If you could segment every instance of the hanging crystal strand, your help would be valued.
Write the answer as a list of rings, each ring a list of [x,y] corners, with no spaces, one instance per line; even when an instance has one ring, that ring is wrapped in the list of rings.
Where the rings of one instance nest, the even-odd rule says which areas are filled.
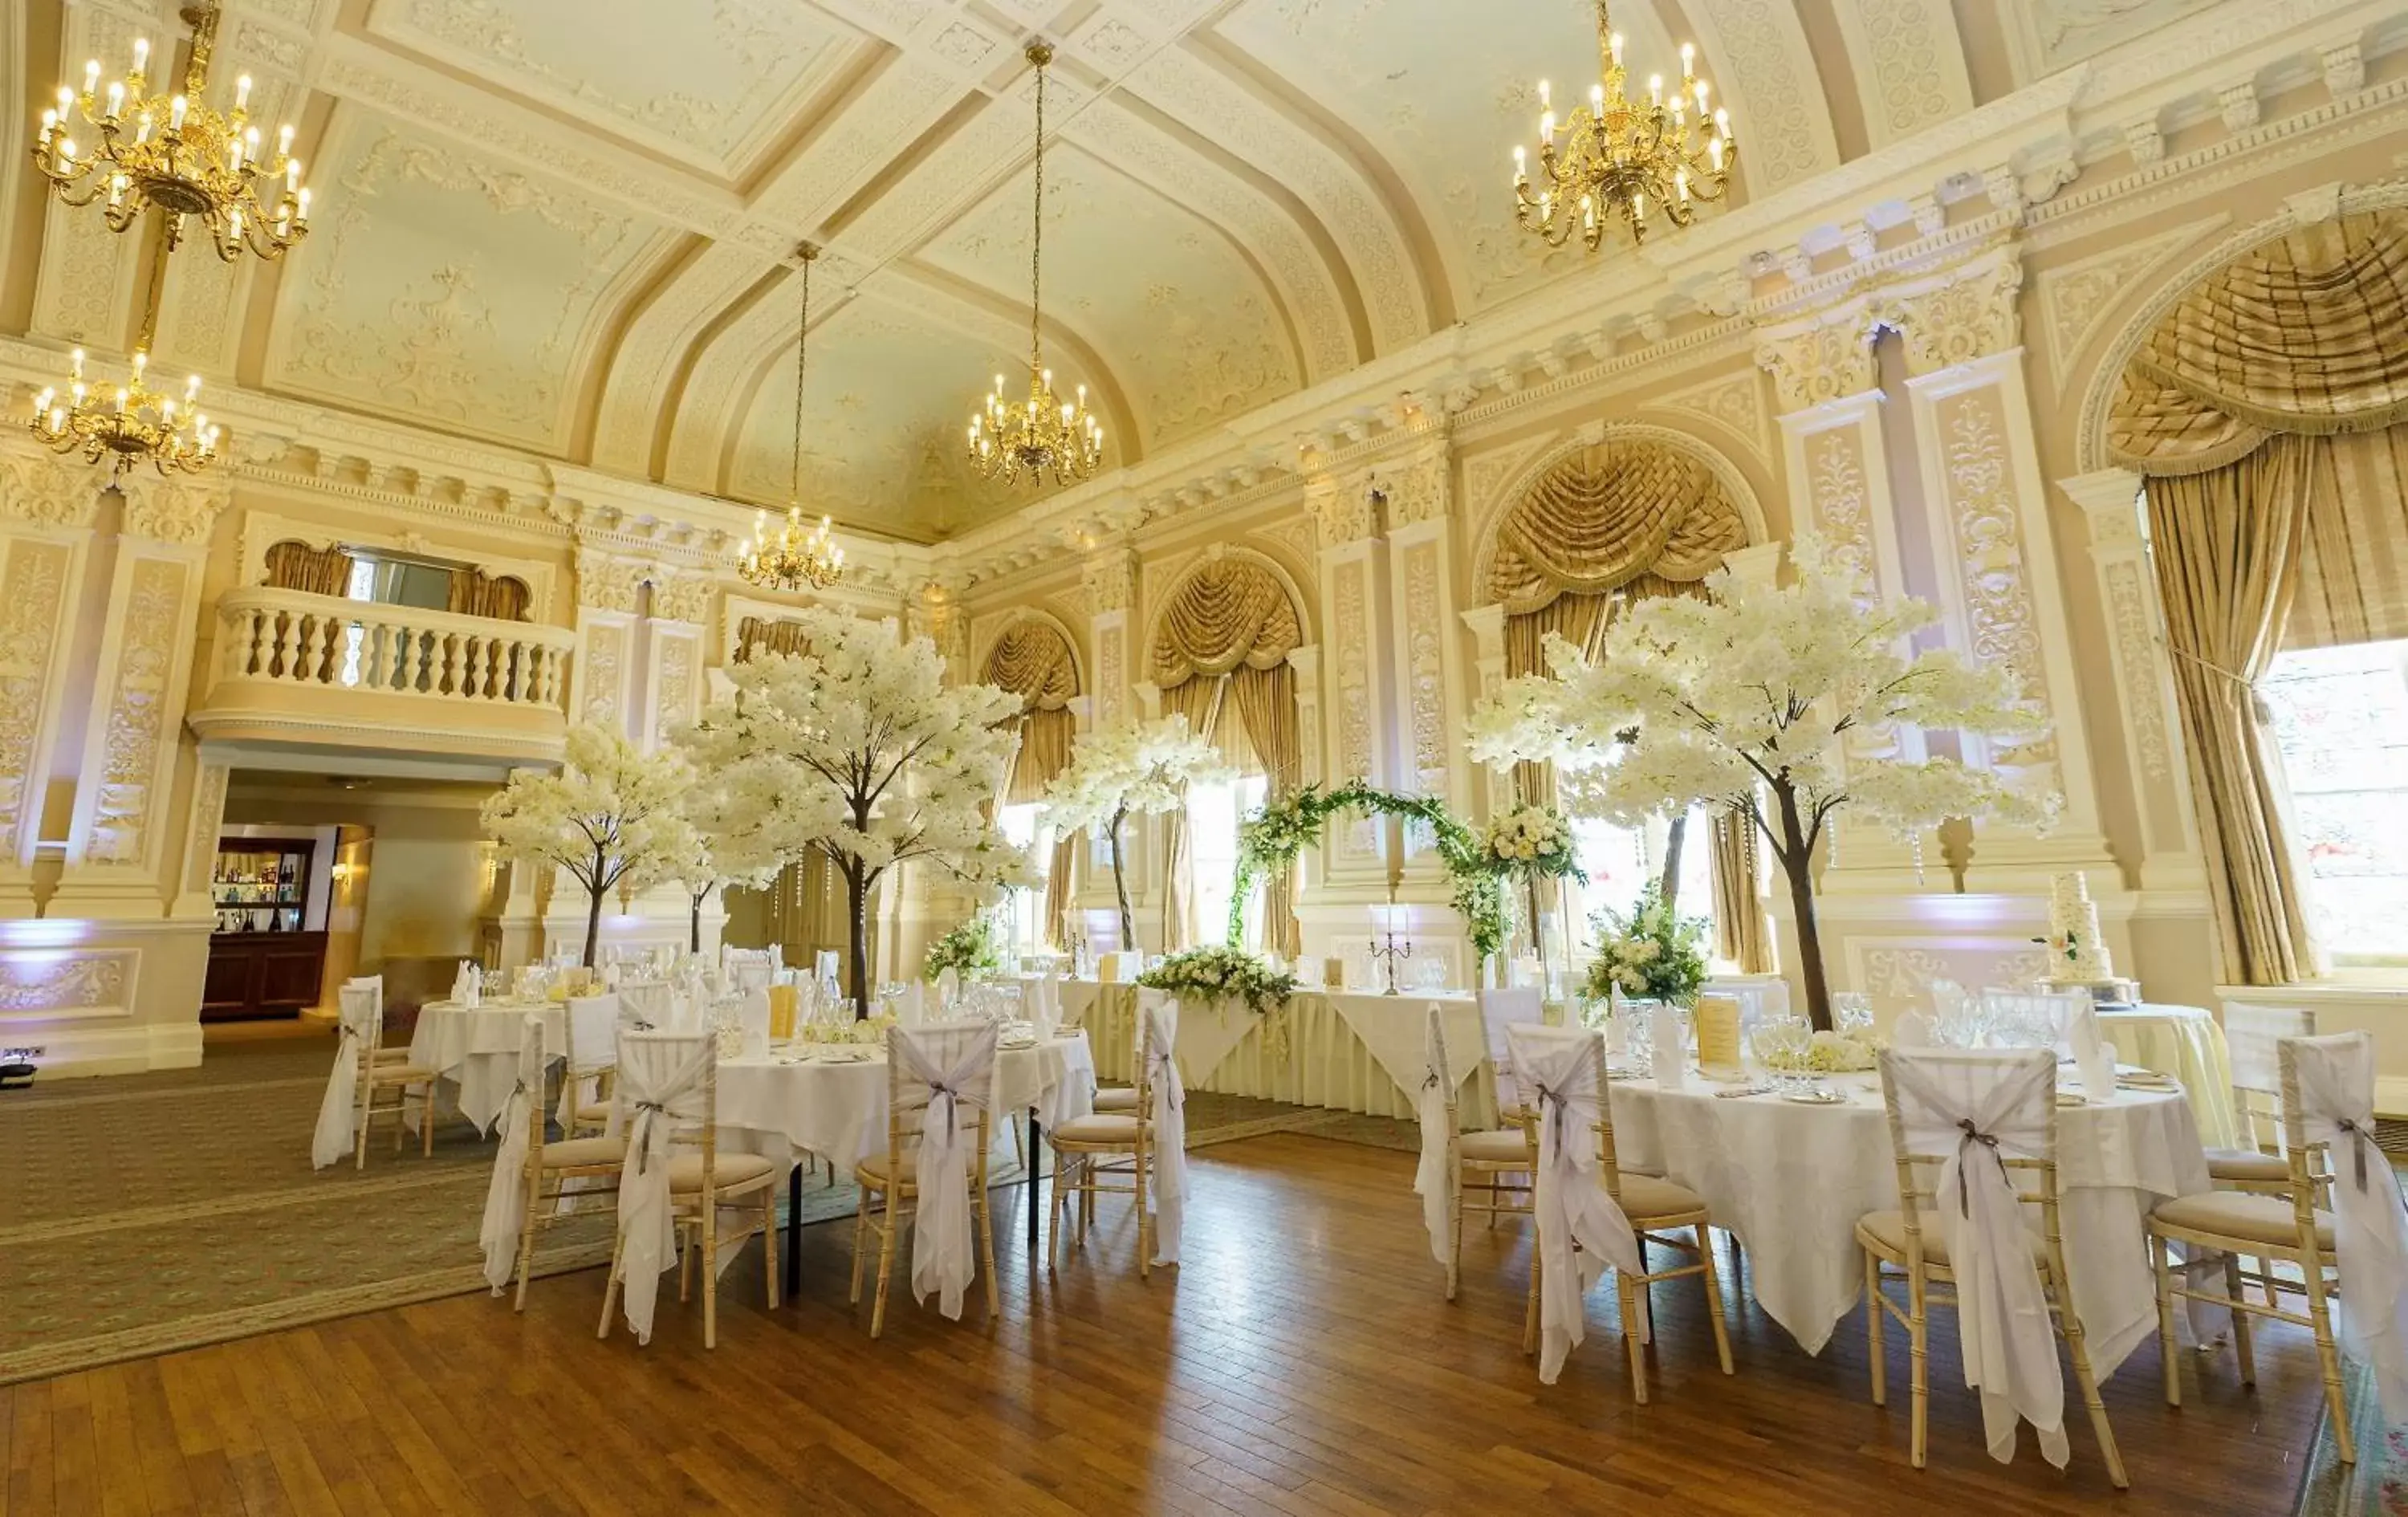
[[[1909,843],[1918,888],[1925,884],[1925,867],[1922,833],[1919,828],[1910,833]]]

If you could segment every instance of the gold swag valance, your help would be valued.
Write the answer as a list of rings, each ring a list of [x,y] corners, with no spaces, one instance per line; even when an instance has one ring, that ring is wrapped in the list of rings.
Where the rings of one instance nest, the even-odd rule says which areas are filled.
[[[1008,628],[991,650],[984,667],[983,681],[1021,696],[1025,710],[1060,710],[1081,693],[1073,651],[1058,629],[1039,621],[1022,621]]]
[[[1149,665],[1152,681],[1166,690],[1196,676],[1220,676],[1242,665],[1261,670],[1282,663],[1303,640],[1297,611],[1280,580],[1264,565],[1247,559],[1226,558],[1204,563],[1182,582],[1162,611],[1152,645]]]
[[[736,657],[738,662],[746,660],[756,651],[796,656],[805,653],[810,650],[806,628],[798,623],[748,616],[738,621]]]
[[[2195,288],[2158,322],[2129,363],[2111,408],[2107,441],[2114,462],[2152,475],[2189,475],[2230,464],[2255,451],[2272,433],[2313,436],[2369,432],[2408,422],[2408,210],[2358,213],[2302,227],[2242,257]]]
[[[1681,583],[1701,580],[1748,539],[1743,519],[1718,479],[1703,461],[1661,443],[1631,439],[1591,446],[1552,466],[1508,509],[1499,524],[1487,582],[1488,596],[1514,615],[1541,609],[1567,593],[1597,594],[1625,587],[1643,578]]]

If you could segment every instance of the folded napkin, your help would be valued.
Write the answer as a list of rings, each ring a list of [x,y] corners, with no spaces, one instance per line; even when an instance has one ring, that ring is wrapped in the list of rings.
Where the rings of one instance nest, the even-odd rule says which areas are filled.
[[[1684,1030],[1678,1010],[1660,1005],[1651,1012],[1651,1057],[1654,1076],[1659,1089],[1679,1090],[1685,1087],[1686,1057]]]

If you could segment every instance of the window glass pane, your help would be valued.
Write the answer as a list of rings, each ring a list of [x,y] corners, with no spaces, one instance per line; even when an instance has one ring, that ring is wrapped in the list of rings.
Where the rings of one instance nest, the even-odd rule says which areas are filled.
[[[2408,962],[2408,640],[2289,651],[2279,655],[2259,687],[2269,708],[2291,796],[2299,849],[2308,864],[2311,924],[2339,966]]]
[[[1190,784],[1187,806],[1192,888],[1197,906],[1197,922],[1200,943],[1217,943],[1225,940],[1238,857],[1237,830],[1240,818],[1262,804],[1268,789],[1263,776],[1242,776],[1227,784]]]
[[[1033,862],[1040,881],[1032,889],[1010,893],[1007,920],[1010,935],[1007,968],[1019,954],[1037,952],[1044,945],[1044,925],[1041,921],[1046,893],[1042,880],[1050,871],[1052,861],[1052,829],[1039,825],[1039,807],[1036,802],[1004,807],[996,817],[998,830],[1012,846],[1032,850]]]

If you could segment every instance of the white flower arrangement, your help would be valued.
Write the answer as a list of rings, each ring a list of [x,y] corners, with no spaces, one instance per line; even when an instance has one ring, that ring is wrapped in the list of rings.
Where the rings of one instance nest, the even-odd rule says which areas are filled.
[[[1834,1074],[1862,1072],[1876,1067],[1882,1043],[1870,1028],[1856,1028],[1843,1031],[1825,1030],[1809,1032],[1801,1023],[1759,1032],[1754,1043],[1757,1059],[1767,1069],[1782,1073]]]
[[[1481,836],[1482,855],[1495,872],[1526,877],[1552,878],[1580,874],[1574,858],[1571,827],[1563,816],[1550,808],[1522,802],[1492,819]]]
[[[1267,1015],[1283,1006],[1298,986],[1294,976],[1271,968],[1262,958],[1225,945],[1213,945],[1172,955],[1138,977],[1139,986],[1178,995],[1215,1002],[1240,998],[1256,1015]]]
[[[796,1039],[807,1044],[842,1046],[883,1046],[889,1030],[898,1024],[898,1018],[891,1013],[882,1013],[862,1019],[830,1023],[813,1021],[802,1023],[795,1031]]]

